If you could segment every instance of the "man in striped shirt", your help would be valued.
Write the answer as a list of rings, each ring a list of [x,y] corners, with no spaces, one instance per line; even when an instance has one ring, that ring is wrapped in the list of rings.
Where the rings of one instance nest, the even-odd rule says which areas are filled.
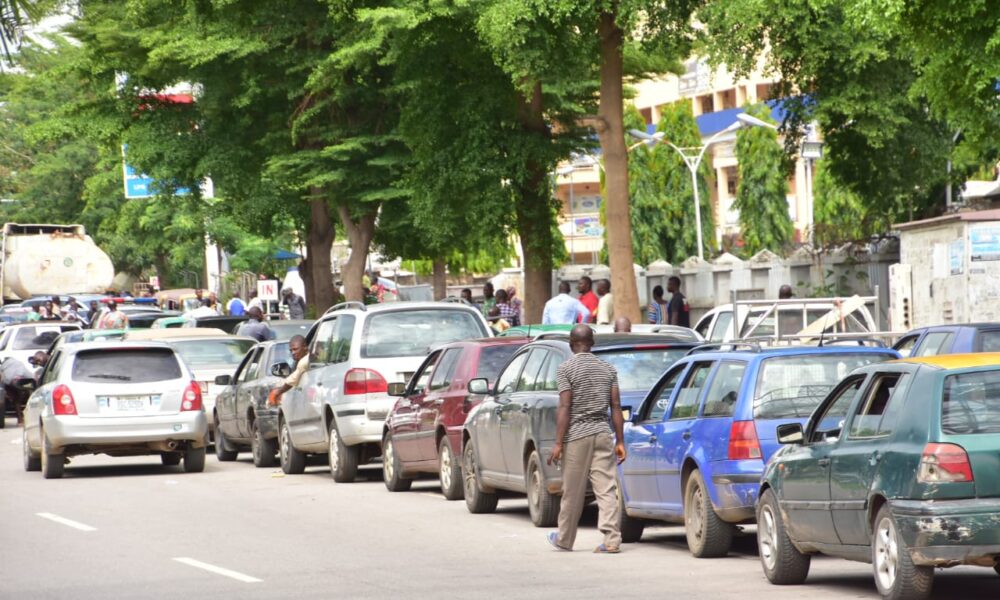
[[[591,484],[599,509],[598,528],[604,535],[604,542],[594,550],[598,553],[616,553],[620,551],[619,506],[617,499],[615,472],[615,458],[619,464],[626,458],[626,452],[623,442],[623,417],[620,402],[617,372],[613,367],[590,352],[594,342],[593,329],[583,324],[574,327],[570,335],[570,344],[574,357],[561,364],[556,372],[560,399],[557,415],[556,443],[549,458],[549,464],[562,462],[563,488],[558,523],[559,531],[548,534],[549,543],[561,550],[572,550],[584,504],[588,479]],[[609,411],[616,438],[612,440],[612,429],[609,423]]]

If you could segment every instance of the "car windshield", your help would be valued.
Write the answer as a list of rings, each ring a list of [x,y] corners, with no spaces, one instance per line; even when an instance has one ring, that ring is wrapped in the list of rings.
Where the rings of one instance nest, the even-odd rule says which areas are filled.
[[[95,350],[78,353],[73,364],[71,377],[73,381],[107,384],[122,383],[144,383],[179,379],[183,375],[173,352],[166,348],[140,348],[138,349],[125,349]]]
[[[55,339],[62,333],[62,329],[58,326],[33,326],[31,327],[23,327],[17,330],[13,340],[12,349],[16,351],[47,349]]]
[[[945,377],[944,390],[942,400],[942,431],[947,434],[969,434],[1000,433],[1000,369],[978,372],[952,375]]]
[[[768,358],[763,361],[758,375],[754,400],[754,417],[764,419],[799,418],[808,417],[836,384],[852,371],[865,365],[895,358],[892,354],[875,352],[865,353],[828,353]]]
[[[687,353],[688,348],[675,348],[673,349],[651,349],[617,350],[606,352],[596,352],[599,358],[613,365],[618,373],[619,389],[624,391],[649,390],[658,380],[667,369]]]
[[[512,355],[521,347],[517,344],[506,344],[502,345],[486,347],[481,350],[479,358],[479,363],[476,375],[477,378],[487,378],[491,384],[494,382],[499,371],[507,362]]]
[[[465,310],[435,309],[395,311],[372,315],[367,321],[361,356],[369,358],[378,358],[404,356],[419,356],[427,354],[434,347],[455,341],[484,337],[487,332],[482,324],[473,313]]]
[[[193,369],[204,367],[214,367],[235,366],[240,363],[248,350],[256,344],[253,340],[215,338],[217,339],[204,339],[170,342],[177,350],[187,365]]]

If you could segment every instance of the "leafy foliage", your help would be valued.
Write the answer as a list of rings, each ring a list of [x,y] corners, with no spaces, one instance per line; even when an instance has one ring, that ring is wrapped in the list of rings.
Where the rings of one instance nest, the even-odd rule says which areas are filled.
[[[736,154],[739,160],[739,181],[735,206],[739,211],[740,228],[745,252],[751,256],[762,250],[767,249],[780,254],[793,240],[794,230],[787,203],[787,177],[790,165],[777,138],[776,131],[766,127],[744,127],[736,133]],[[765,104],[747,107],[747,113],[769,123],[773,123]]]

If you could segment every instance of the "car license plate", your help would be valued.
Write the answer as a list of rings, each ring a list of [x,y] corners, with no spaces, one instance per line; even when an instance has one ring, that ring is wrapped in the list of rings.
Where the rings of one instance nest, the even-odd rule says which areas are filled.
[[[136,396],[132,397],[117,397],[111,399],[114,401],[110,405],[119,411],[142,411],[147,409],[150,405],[150,398],[147,396]]]

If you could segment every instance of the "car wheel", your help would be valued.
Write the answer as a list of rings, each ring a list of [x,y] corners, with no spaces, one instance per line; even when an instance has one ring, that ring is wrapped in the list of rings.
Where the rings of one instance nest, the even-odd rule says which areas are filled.
[[[24,467],[25,471],[32,472],[36,472],[41,470],[41,457],[39,453],[36,453],[31,450],[27,435],[27,429],[25,428],[22,432],[22,447]]]
[[[442,492],[445,498],[450,501],[463,499],[464,492],[461,463],[454,455],[447,437],[446,436],[441,439],[438,450],[439,468],[439,478]]]
[[[300,474],[304,472],[306,458],[305,454],[296,449],[293,444],[291,439],[290,432],[287,422],[282,420],[279,432],[279,448],[280,462],[282,470],[285,474]]]
[[[205,446],[200,448],[189,448],[183,452],[183,467],[185,472],[190,473],[199,473],[204,471],[207,453]]]
[[[914,565],[909,553],[898,531],[888,506],[882,506],[876,517],[871,546],[872,550],[872,561],[877,589],[885,600],[921,600],[929,597],[933,586],[934,571],[932,567]]]
[[[217,458],[220,462],[231,462],[236,460],[238,456],[238,450],[231,446],[221,429],[220,425],[217,421],[215,424],[215,441],[214,445]]]
[[[276,440],[272,439],[265,439],[262,432],[259,427],[256,420],[253,420],[252,427],[251,448],[255,467],[262,468],[274,467],[276,463],[275,457],[277,453]]]
[[[4,429],[6,422],[6,400],[3,393],[0,393],[0,429]]]
[[[161,463],[165,466],[176,466],[180,464],[183,454],[178,452],[162,452],[160,455],[161,459]]]
[[[685,518],[686,536],[690,552],[697,558],[710,558],[726,556],[732,546],[733,526],[721,520],[716,513],[709,497],[700,471],[696,470],[691,473],[687,483],[683,509]]]
[[[44,479],[57,479],[62,477],[64,473],[65,463],[65,458],[63,453],[51,453],[49,444],[43,429],[40,433],[42,441],[42,450],[40,458],[40,466]]]
[[[412,484],[412,479],[403,477],[402,470],[390,435],[387,435],[383,440],[382,452],[383,456],[383,480],[387,489],[392,492],[401,492],[409,490]]]
[[[761,497],[757,512],[759,554],[766,577],[774,585],[796,585],[804,583],[810,571],[811,556],[800,552],[791,542],[786,531],[776,496],[772,490],[767,489]]]
[[[498,502],[498,494],[482,491],[477,477],[477,462],[471,439],[465,443],[463,454],[463,484],[465,501],[469,512],[476,514],[495,512]]]
[[[528,498],[530,518],[536,527],[551,527],[557,523],[560,504],[560,498],[549,492],[544,474],[541,468],[541,460],[537,451],[533,451],[529,457],[526,472],[526,487]]]
[[[341,483],[349,483],[354,481],[357,476],[359,460],[359,448],[355,446],[348,447],[343,442],[339,435],[335,422],[331,421],[328,439],[330,444],[328,450],[330,471],[334,481]]]
[[[620,516],[619,523],[620,531],[623,543],[635,543],[639,542],[643,533],[645,525],[645,521],[628,515],[625,508],[624,495],[621,485],[619,483],[618,490],[619,512]]]

